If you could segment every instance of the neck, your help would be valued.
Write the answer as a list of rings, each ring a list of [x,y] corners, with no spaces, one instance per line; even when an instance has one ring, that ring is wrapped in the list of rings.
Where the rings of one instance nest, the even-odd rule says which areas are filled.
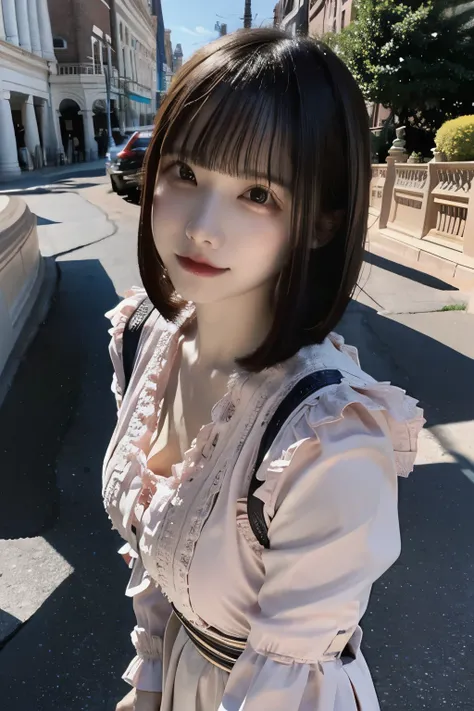
[[[266,289],[255,290],[217,303],[196,305],[196,331],[193,339],[195,358],[201,367],[229,373],[235,368],[235,361],[252,353],[264,340],[271,325],[272,313],[267,285]]]

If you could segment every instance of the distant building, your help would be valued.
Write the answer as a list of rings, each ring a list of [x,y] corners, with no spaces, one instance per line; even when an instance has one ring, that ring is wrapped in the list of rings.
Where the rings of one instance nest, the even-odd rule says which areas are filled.
[[[166,39],[161,0],[149,0],[152,8],[152,14],[156,19],[156,74],[157,78],[156,95],[156,103],[158,107],[161,101],[161,96],[166,90]]]
[[[181,44],[178,43],[175,48],[173,56],[173,73],[176,73],[181,68],[183,61],[183,52]]]
[[[165,60],[167,65],[171,70],[173,62],[173,53],[171,39],[171,30],[165,28]]]

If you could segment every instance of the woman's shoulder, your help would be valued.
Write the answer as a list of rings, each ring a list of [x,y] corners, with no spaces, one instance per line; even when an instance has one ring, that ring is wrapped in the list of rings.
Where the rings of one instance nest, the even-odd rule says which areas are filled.
[[[308,397],[300,411],[296,413],[292,426],[296,441],[293,446],[298,447],[298,442],[308,438],[315,438],[322,442],[330,439],[347,440],[349,447],[354,445],[349,441],[353,433],[365,433],[374,437],[374,441],[384,436],[393,450],[396,471],[399,476],[408,476],[412,470],[416,456],[418,436],[425,422],[422,409],[418,405],[418,401],[400,388],[388,382],[379,382],[361,368],[357,348],[345,343],[344,337],[332,332],[322,345],[309,347],[303,357],[307,361],[315,364],[315,370],[322,369],[338,370],[343,378],[340,383],[328,386]]]
[[[123,299],[112,309],[105,313],[105,317],[110,321],[111,327],[108,332],[111,338],[109,347],[109,351],[114,371],[112,389],[116,396],[117,404],[120,405],[125,386],[125,379],[123,367],[123,341],[125,328],[130,319],[147,297],[146,291],[141,287],[136,286],[125,292]],[[145,340],[148,348],[152,341],[156,344],[168,326],[166,322],[157,311],[153,311],[147,320],[140,339],[140,344],[137,350],[137,358],[142,351]]]

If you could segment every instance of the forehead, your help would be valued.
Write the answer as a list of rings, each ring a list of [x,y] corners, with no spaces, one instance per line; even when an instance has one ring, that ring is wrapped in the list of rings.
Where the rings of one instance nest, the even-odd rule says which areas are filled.
[[[283,112],[276,105],[274,98],[263,92],[247,91],[223,85],[198,100],[189,101],[174,117],[162,147],[162,155],[171,154],[205,168],[238,177],[258,178],[290,188],[293,180],[291,133],[291,127]]]

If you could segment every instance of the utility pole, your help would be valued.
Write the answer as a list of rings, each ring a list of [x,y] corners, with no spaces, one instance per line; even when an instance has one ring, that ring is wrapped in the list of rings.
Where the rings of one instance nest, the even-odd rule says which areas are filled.
[[[252,19],[251,0],[245,0],[244,19],[243,17],[244,23],[244,28],[251,28],[252,26]]]

